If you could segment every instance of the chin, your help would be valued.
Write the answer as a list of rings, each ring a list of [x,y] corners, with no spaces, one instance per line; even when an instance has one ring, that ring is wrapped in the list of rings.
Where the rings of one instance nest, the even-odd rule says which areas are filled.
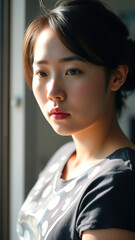
[[[66,131],[63,129],[59,129],[53,128],[53,129],[58,135],[63,136],[71,136],[73,134],[68,131]]]
[[[59,135],[64,136],[70,136],[75,132],[71,129],[69,129],[61,126],[55,125],[56,126],[52,125],[51,126],[55,132]]]

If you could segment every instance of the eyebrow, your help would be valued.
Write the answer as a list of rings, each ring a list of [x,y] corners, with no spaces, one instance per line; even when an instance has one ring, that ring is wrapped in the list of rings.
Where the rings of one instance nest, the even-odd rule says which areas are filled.
[[[70,56],[63,58],[59,59],[60,64],[62,62],[76,61],[80,61],[85,62],[87,61],[83,58],[79,56],[75,55],[76,56]],[[40,60],[38,61],[34,61],[33,64],[37,64],[38,65],[42,64],[46,64],[50,63],[46,60]]]

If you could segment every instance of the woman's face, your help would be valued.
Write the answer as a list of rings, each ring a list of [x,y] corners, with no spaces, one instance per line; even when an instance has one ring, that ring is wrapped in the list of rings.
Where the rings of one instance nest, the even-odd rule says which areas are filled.
[[[106,91],[106,82],[104,68],[93,64],[84,60],[67,49],[59,39],[53,29],[47,28],[40,33],[36,41],[34,48],[33,75],[32,89],[35,97],[44,116],[56,132],[61,135],[73,135],[82,131],[86,131],[90,128],[94,127],[107,113],[110,103],[110,91]]]

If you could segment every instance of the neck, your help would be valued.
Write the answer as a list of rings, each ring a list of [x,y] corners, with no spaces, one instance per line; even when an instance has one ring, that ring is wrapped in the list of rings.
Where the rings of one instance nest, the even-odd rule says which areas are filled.
[[[86,129],[72,136],[76,147],[76,161],[102,159],[106,157],[114,151],[129,144],[129,141],[123,133],[120,128],[115,114],[110,114],[106,117],[104,117]]]

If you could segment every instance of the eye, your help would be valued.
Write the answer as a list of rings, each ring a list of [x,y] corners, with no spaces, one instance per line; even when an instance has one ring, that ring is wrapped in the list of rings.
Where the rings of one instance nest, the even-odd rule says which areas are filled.
[[[69,69],[66,73],[66,75],[76,75],[80,73],[81,72],[77,69]]]
[[[46,73],[42,71],[39,71],[35,74],[38,75],[39,78],[42,78],[47,76],[47,74]]]

